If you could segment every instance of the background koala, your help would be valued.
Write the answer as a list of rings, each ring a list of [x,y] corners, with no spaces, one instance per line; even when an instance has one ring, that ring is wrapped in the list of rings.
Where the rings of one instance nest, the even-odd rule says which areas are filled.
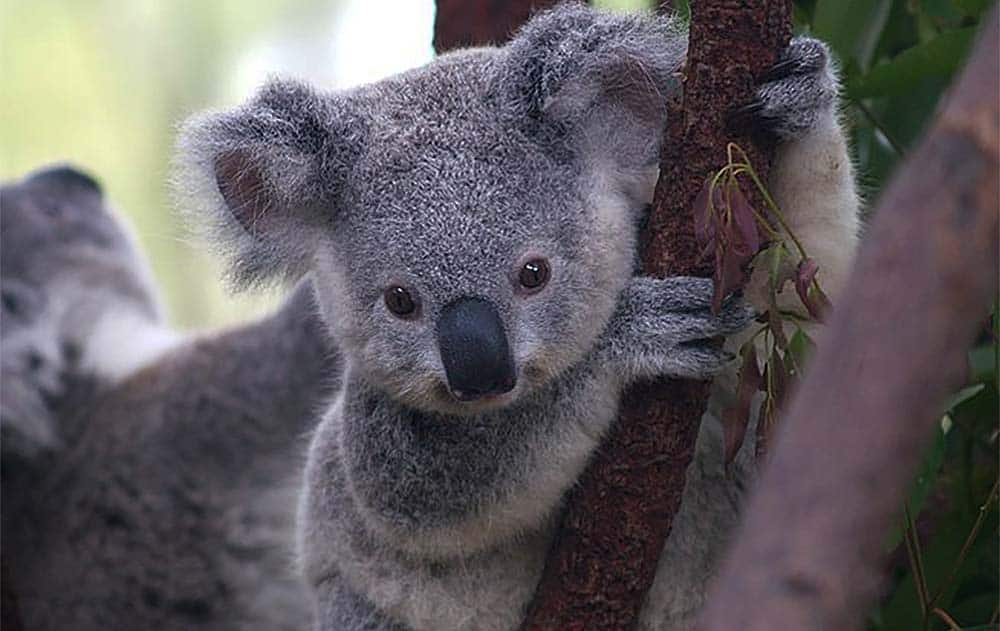
[[[19,181],[0,186],[0,239],[0,290],[3,322],[0,333],[3,386],[0,396],[0,425],[4,463],[38,456],[57,447],[73,429],[56,423],[57,410],[67,408],[70,400],[93,396],[94,389],[110,385],[162,353],[176,342],[177,336],[165,327],[159,301],[145,260],[138,255],[128,233],[105,202],[100,186],[88,175],[65,165],[40,170]]]
[[[718,318],[708,314],[709,282],[684,278],[661,280],[634,277],[637,226],[652,194],[666,95],[679,88],[675,74],[687,48],[685,34],[667,18],[606,14],[568,4],[533,19],[508,46],[448,53],[425,67],[355,90],[322,94],[296,82],[274,81],[240,109],[198,116],[187,125],[181,144],[186,169],[181,186],[203,201],[236,280],[246,283],[313,272],[325,324],[344,352],[344,386],[313,435],[299,513],[299,555],[314,596],[319,629],[516,629],[537,581],[563,493],[572,485],[616,414],[621,389],[636,380],[662,374],[701,378],[720,370],[728,356],[703,342],[707,337],[738,332],[748,321],[748,309],[730,301]],[[783,140],[770,186],[799,237],[823,268],[823,283],[835,292],[854,249],[858,207],[846,146],[835,116],[836,83],[824,45],[800,38],[789,47],[779,71],[759,90],[758,121]],[[702,602],[715,556],[735,521],[746,467],[730,482],[723,474],[718,422],[708,417],[681,510],[642,617],[643,629],[686,629]]]
[[[315,409],[337,383],[337,355],[318,321],[311,286],[304,282],[276,315],[231,331],[182,339],[163,325],[145,266],[93,180],[78,171],[59,166],[2,187],[2,260],[3,544],[4,627],[20,620],[27,629],[301,629],[310,617],[305,591],[292,569],[291,548],[296,482],[304,448],[302,436],[315,424]]]

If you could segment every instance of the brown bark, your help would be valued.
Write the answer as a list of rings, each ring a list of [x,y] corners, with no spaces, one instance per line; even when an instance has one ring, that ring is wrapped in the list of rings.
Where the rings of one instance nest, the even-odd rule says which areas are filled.
[[[653,581],[657,563],[679,505],[701,418],[707,401],[709,383],[665,380],[635,387],[625,396],[620,417],[569,498],[565,514],[523,630],[633,629],[645,595]],[[772,65],[790,37],[791,5],[787,0],[764,0],[754,3],[731,0],[705,0],[693,3],[690,43],[682,103],[672,103],[661,158],[661,173],[654,199],[643,262],[646,274],[661,276],[688,274],[711,276],[711,269],[700,259],[693,228],[692,203],[708,174],[724,165],[726,143],[735,141],[748,151],[756,169],[766,178],[770,149],[726,130],[726,112],[751,101],[756,78]]]
[[[949,391],[963,378],[967,352],[998,283],[998,229],[1000,225],[1000,81],[995,64],[1000,54],[998,13],[996,9],[983,24],[983,37],[931,130],[885,191],[853,272],[807,375],[780,426],[771,460],[750,505],[742,533],[721,574],[699,628],[708,630],[792,628],[806,630],[860,629],[877,592],[884,555],[881,546]]]
[[[556,4],[557,0],[437,0],[433,43],[436,51],[440,53],[455,48],[470,46],[503,43],[535,12]]]

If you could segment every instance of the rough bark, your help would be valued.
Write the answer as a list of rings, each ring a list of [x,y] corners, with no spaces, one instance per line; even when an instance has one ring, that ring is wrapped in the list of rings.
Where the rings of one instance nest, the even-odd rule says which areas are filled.
[[[750,504],[741,536],[723,569],[699,628],[708,630],[792,628],[806,630],[860,629],[877,593],[884,554],[881,547],[949,391],[963,378],[967,350],[997,289],[1000,200],[1000,79],[995,64],[1000,55],[997,9],[983,24],[983,37],[927,136],[884,193],[855,267],[807,375],[779,428],[771,458]]]
[[[708,382],[664,380],[635,387],[626,395],[618,421],[568,499],[567,508],[523,630],[634,629],[645,595],[653,581],[657,563],[679,505],[709,389]],[[693,228],[692,203],[708,174],[724,165],[726,143],[735,141],[747,150],[757,170],[766,178],[770,148],[726,129],[726,114],[733,108],[751,101],[756,78],[773,64],[791,35],[791,3],[786,0],[764,0],[754,3],[732,0],[704,0],[693,3],[689,53],[685,76],[683,102],[671,103],[660,166],[661,170],[645,240],[643,264],[646,274],[661,276],[685,274],[711,276],[711,268],[700,259]]]
[[[498,44],[507,40],[533,13],[555,4],[559,0],[437,0],[434,33],[434,49],[440,53],[455,48],[491,44]]]

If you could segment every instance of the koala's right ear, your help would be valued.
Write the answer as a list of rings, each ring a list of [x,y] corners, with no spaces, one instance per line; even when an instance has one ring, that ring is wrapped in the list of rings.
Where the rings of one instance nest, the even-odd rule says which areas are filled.
[[[184,125],[179,144],[179,170],[174,187],[186,212],[196,211],[195,223],[208,227],[210,239],[228,256],[230,276],[239,286],[276,278],[291,280],[307,272],[319,238],[339,212],[348,174],[362,148],[365,126],[346,97],[320,94],[300,82],[274,80],[265,85],[247,104],[233,110],[195,116]]]
[[[504,49],[494,80],[492,96],[503,121],[518,126],[543,144],[571,147],[601,172],[622,174],[622,185],[656,167],[663,127],[666,121],[668,95],[681,90],[677,73],[686,52],[686,36],[682,24],[673,18],[651,14],[622,14],[596,10],[575,2],[566,2],[538,15],[528,22]]]

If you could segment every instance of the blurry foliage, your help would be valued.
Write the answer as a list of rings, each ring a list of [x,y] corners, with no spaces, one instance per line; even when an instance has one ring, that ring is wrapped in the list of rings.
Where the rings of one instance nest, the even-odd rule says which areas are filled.
[[[109,199],[132,223],[143,251],[149,255],[173,322],[186,326],[241,320],[273,303],[274,297],[227,296],[220,285],[218,269],[203,245],[189,238],[172,208],[167,183],[176,123],[191,111],[241,98],[234,76],[239,60],[277,24],[303,32],[320,16],[328,17],[335,2],[319,0],[220,0],[216,2],[144,0],[121,2],[113,0],[3,0],[0,4],[0,71],[4,77],[0,100],[0,179],[11,179],[52,161],[71,161],[98,177]]]
[[[892,559],[891,578],[883,600],[870,619],[872,631],[986,628],[998,628],[998,519],[996,482],[998,478],[998,326],[995,307],[993,321],[985,323],[976,348],[971,352],[968,382],[949,402],[905,505],[901,507],[899,525],[887,538],[886,549]],[[867,196],[873,204],[893,169],[920,138],[973,41],[980,19],[993,3],[985,0],[798,0],[796,4],[797,27],[829,42],[840,62],[845,88],[846,120],[852,132],[858,170]]]
[[[6,0],[0,4],[0,62],[5,86],[0,104],[0,178],[12,178],[51,160],[71,160],[98,174],[109,194],[136,223],[142,247],[151,255],[157,277],[166,290],[175,322],[186,325],[246,318],[249,301],[223,299],[215,272],[198,243],[186,243],[169,205],[165,187],[175,122],[191,111],[220,101],[242,50],[273,23],[305,27],[333,3],[314,0],[135,1]],[[994,314],[970,355],[969,381],[948,405],[895,529],[887,535],[886,549],[891,559],[891,581],[869,625],[873,631],[969,628],[997,628],[998,586],[997,436],[998,432],[998,321]],[[989,0],[795,0],[796,28],[828,41],[840,63],[845,85],[845,120],[852,136],[858,172],[867,197],[874,201],[895,166],[920,137],[973,40],[980,19],[993,3]],[[594,4],[623,11],[652,4],[643,0],[599,0]],[[674,0],[678,13],[688,15],[687,0]]]
[[[975,348],[970,352],[968,379],[948,403],[906,501],[900,508],[898,525],[887,535],[886,547],[891,576],[882,600],[870,618],[870,631],[917,631],[963,629],[998,629],[1000,598],[1000,520],[998,516],[998,419],[1000,375],[998,305],[994,305],[992,319],[984,324]],[[857,170],[870,210],[895,167],[921,137],[974,40],[981,19],[994,3],[989,0],[795,0],[796,30],[828,41],[839,63],[844,85],[844,118],[853,141]],[[688,0],[674,0],[672,4],[683,18],[689,16]],[[996,265],[996,261],[982,261],[983,265]]]

